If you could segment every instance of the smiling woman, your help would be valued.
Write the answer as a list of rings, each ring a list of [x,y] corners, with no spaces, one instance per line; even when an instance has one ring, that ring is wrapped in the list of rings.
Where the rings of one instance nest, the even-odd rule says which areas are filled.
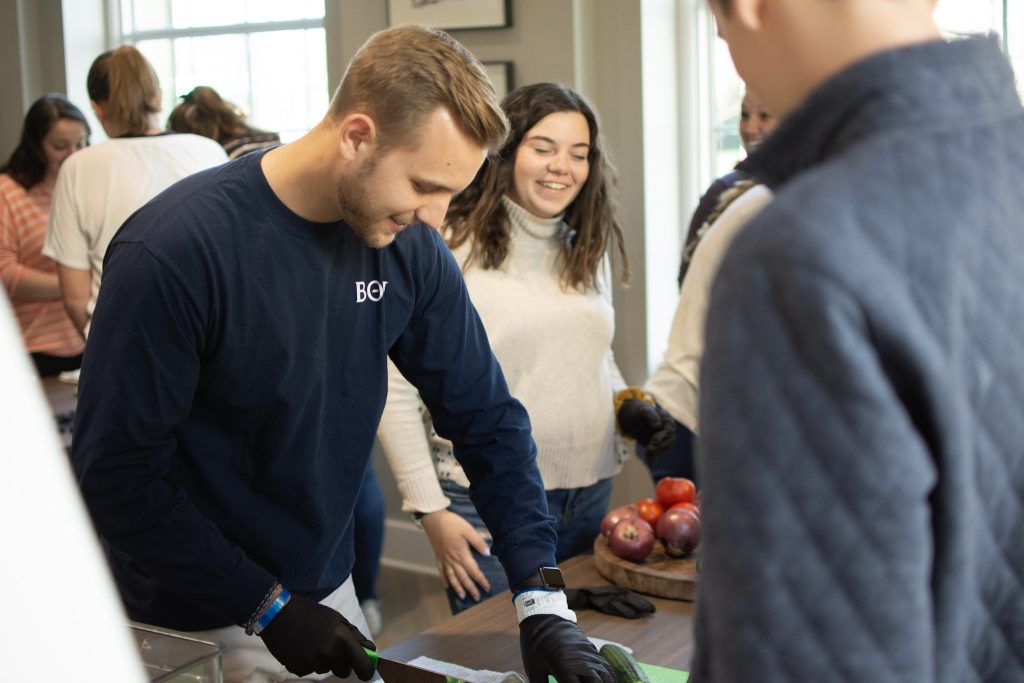
[[[516,152],[513,186],[509,193],[511,200],[537,217],[550,218],[562,213],[583,187],[589,174],[589,128],[586,118],[578,112],[556,112],[546,116],[530,129]]]
[[[488,162],[474,183],[453,202],[448,221],[448,241],[454,250],[466,244],[469,264],[478,261],[484,269],[499,268],[509,255],[509,239],[514,233],[502,197],[506,197],[535,217],[546,219],[563,214],[564,240],[557,252],[559,278],[565,286],[584,289],[596,286],[598,273],[613,247],[623,268],[623,280],[628,279],[628,267],[615,204],[610,200],[615,172],[604,151],[596,116],[589,104],[578,94],[564,86],[544,83],[521,87],[506,97],[503,103],[512,130],[495,160]],[[554,189],[565,183],[572,188],[543,194],[535,184],[547,182]]]
[[[514,90],[502,103],[512,131],[499,152],[487,161],[471,184],[454,198],[443,232],[464,272],[466,285],[512,392],[527,408],[550,513],[555,516],[558,535],[556,557],[559,561],[591,549],[609,503],[612,477],[619,470],[627,452],[616,430],[613,395],[626,387],[611,350],[615,319],[611,300],[611,251],[622,261],[623,279],[627,278],[622,234],[611,195],[614,173],[604,154],[597,118],[589,104],[577,93],[561,85],[541,83]],[[468,493],[468,477],[454,458],[453,445],[433,432],[430,417],[413,388],[390,366],[388,401],[378,434],[405,501],[404,509],[415,512],[432,543],[454,613],[507,588],[508,581],[497,558],[489,555],[489,536]]]

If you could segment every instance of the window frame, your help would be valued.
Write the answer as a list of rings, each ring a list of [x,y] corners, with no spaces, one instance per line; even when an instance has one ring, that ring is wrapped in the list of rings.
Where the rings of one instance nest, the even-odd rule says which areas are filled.
[[[175,41],[181,39],[223,36],[243,36],[245,40],[248,88],[248,96],[244,102],[228,98],[251,117],[254,111],[254,100],[255,86],[252,69],[252,55],[249,37],[256,34],[317,29],[324,31],[324,74],[328,72],[327,19],[327,8],[325,3],[323,16],[310,18],[226,24],[178,28],[172,27],[125,31],[125,18],[122,9],[124,0],[106,0],[107,16],[107,29],[111,47],[124,44],[137,44],[144,41],[167,40],[169,44],[171,83],[160,83],[163,90],[165,111],[161,114],[167,117],[182,93],[174,92],[177,76],[176,66],[177,58]],[[306,129],[311,128],[319,117],[320,112],[307,122]],[[172,0],[162,0],[170,17]],[[283,141],[289,141],[288,131],[274,131],[281,133]],[[324,86],[329,96],[329,80]],[[253,120],[254,125],[260,126],[259,120]]]

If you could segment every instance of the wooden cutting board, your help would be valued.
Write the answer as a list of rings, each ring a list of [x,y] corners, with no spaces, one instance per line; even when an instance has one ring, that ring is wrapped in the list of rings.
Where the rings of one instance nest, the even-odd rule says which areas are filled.
[[[594,560],[597,571],[608,581],[638,592],[665,598],[690,601],[694,601],[697,581],[696,557],[692,555],[684,558],[671,558],[665,554],[664,547],[660,541],[656,541],[654,551],[640,564],[616,556],[611,550],[605,537],[601,534],[594,542]]]

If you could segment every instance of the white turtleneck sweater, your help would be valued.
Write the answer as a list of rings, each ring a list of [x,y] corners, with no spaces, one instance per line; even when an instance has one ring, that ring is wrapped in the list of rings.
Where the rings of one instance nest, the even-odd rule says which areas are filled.
[[[598,291],[581,292],[563,288],[555,266],[563,231],[561,217],[542,220],[505,197],[503,202],[512,224],[509,255],[501,269],[485,270],[475,264],[465,271],[465,282],[513,396],[523,403],[530,416],[540,472],[546,489],[580,488],[616,474],[628,452],[615,431],[613,394],[626,386],[610,350],[615,328],[607,257],[598,278]],[[403,510],[429,512],[447,507],[449,501],[440,490],[439,479],[469,485],[464,473],[453,457],[451,443],[437,436],[418,394],[389,361],[389,395],[377,434],[404,499]],[[471,247],[468,243],[453,251],[458,263],[464,264]]]

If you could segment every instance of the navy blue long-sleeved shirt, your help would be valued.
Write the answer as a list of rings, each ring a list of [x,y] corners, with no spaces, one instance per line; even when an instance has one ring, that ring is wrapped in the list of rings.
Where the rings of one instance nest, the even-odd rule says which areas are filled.
[[[526,412],[510,395],[454,261],[436,232],[423,225],[410,226],[386,249],[369,248],[343,223],[313,223],[297,217],[275,197],[260,169],[261,155],[251,155],[177,183],[131,216],[111,243],[82,371],[72,458],[91,514],[108,548],[114,572],[132,619],[173,628],[197,631],[246,621],[276,578],[291,591],[319,599],[337,587],[351,571],[352,512],[386,396],[386,355],[390,355],[427,401],[439,432],[451,439],[473,485],[472,496],[495,537],[494,549],[515,581],[554,561],[554,529],[547,510]]]

